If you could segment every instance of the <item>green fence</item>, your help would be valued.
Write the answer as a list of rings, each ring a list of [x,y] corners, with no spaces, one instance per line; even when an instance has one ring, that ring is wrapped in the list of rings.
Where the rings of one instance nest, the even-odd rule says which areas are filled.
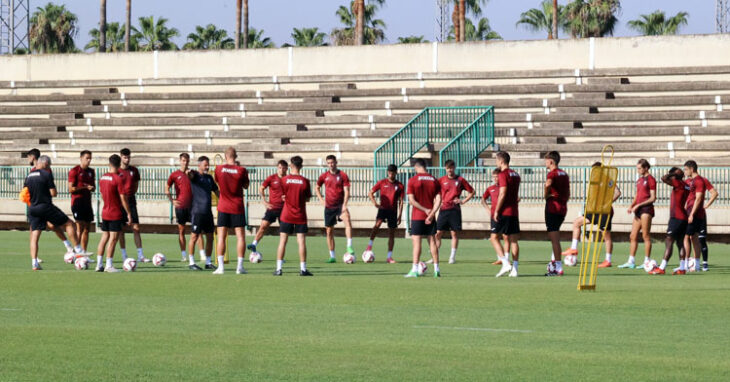
[[[442,168],[446,160],[450,159],[455,161],[457,167],[464,167],[475,161],[476,166],[476,160],[482,152],[495,143],[494,128],[494,108],[490,107],[480,115],[465,129],[447,143],[439,152],[439,162]]]

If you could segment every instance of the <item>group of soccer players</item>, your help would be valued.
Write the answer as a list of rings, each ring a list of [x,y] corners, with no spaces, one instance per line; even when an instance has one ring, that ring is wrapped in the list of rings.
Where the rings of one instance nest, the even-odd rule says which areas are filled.
[[[207,269],[223,275],[228,232],[232,229],[236,236],[237,274],[246,274],[243,262],[246,248],[253,253],[272,223],[279,222],[279,240],[275,276],[281,276],[288,236],[296,234],[300,261],[300,276],[312,276],[306,265],[306,235],[308,231],[306,204],[313,195],[310,181],[300,174],[304,161],[298,156],[279,161],[276,172],[265,179],[258,189],[266,209],[254,241],[246,247],[244,192],[250,186],[247,169],[238,164],[236,150],[230,146],[225,152],[225,164],[216,166],[214,176],[209,175],[210,161],[205,155],[198,158],[197,170],[190,169],[190,156],[186,153],[180,154],[180,168],[169,175],[164,192],[175,207],[182,261],[188,261],[190,270],[203,270],[195,261],[194,250],[196,242]],[[414,173],[406,187],[397,179],[398,167],[389,165],[386,177],[375,184],[367,196],[378,211],[366,251],[370,251],[381,225],[387,223],[389,240],[386,262],[393,263],[394,232],[401,223],[405,194],[411,206],[412,266],[406,277],[421,277],[420,260],[423,239],[427,239],[434,277],[440,277],[439,252],[443,236],[448,233],[451,239],[450,263],[454,263],[462,224],[461,206],[473,198],[476,192],[468,181],[456,173],[455,162],[445,161],[445,175],[439,179],[430,174],[423,159],[414,159]],[[87,255],[88,232],[93,218],[91,194],[95,189],[95,172],[90,167],[92,152],[81,151],[79,165],[70,170],[68,179],[75,225],[50,200],[56,193],[49,158],[34,149],[28,152],[33,168],[24,183],[30,193],[31,251],[34,271],[41,269],[37,245],[39,233],[47,227],[54,230],[70,252],[78,256]],[[707,271],[706,219],[705,210],[718,196],[709,181],[698,175],[695,161],[688,161],[682,170],[673,167],[661,180],[672,187],[669,225],[664,260],[649,273],[663,274],[675,243],[679,250],[680,264],[673,274],[684,274],[688,269],[688,256],[694,247],[696,260],[689,271],[700,270],[699,253],[703,255],[702,269]],[[150,262],[144,257],[135,197],[140,179],[139,170],[130,164],[131,152],[123,148],[119,154],[108,157],[108,171],[98,181],[103,202],[101,231],[102,235],[97,251],[96,270],[100,272],[119,272],[113,265],[115,246],[119,242],[123,258],[127,256],[124,239],[125,226],[132,230],[140,262]],[[520,175],[510,168],[510,155],[498,151],[492,176],[493,182],[480,199],[491,220],[491,242],[498,258],[494,265],[502,265],[496,276],[518,277],[519,251],[519,199]],[[548,172],[544,186],[545,222],[552,249],[548,276],[563,276],[562,256],[576,254],[584,220],[593,221],[593,216],[580,216],[573,223],[573,239],[570,248],[562,252],[560,240],[560,228],[566,218],[570,193],[569,175],[559,168],[560,154],[553,150],[544,156]],[[353,255],[351,219],[348,204],[350,197],[350,181],[348,175],[337,167],[336,156],[326,157],[328,169],[317,180],[314,194],[324,206],[324,219],[329,256],[327,262],[336,263],[334,229],[338,222],[344,222],[348,254]],[[635,257],[641,232],[645,247],[645,267],[650,261],[651,246],[650,233],[656,197],[656,182],[649,172],[650,164],[642,158],[637,165],[636,197],[628,211],[633,217],[629,260],[618,268],[637,268]],[[606,233],[606,259],[599,267],[610,267],[613,247],[610,231],[613,214],[597,222]],[[216,254],[217,266],[212,262],[214,232],[218,235]],[[212,194],[217,195],[217,222],[212,215]],[[191,223],[192,230],[189,242],[185,238],[186,223]],[[705,203],[705,190],[710,190],[710,201]],[[614,201],[622,195],[617,186]]]

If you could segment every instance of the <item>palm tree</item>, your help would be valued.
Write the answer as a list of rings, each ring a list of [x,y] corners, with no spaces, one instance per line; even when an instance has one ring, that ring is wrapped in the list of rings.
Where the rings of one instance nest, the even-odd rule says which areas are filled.
[[[336,15],[339,16],[341,23],[345,26],[342,28],[335,28],[332,32],[330,38],[334,45],[354,45],[356,42],[355,38],[356,16],[351,10],[354,5],[354,1],[350,3],[350,8],[341,5],[336,12]],[[374,18],[377,10],[377,4],[366,4],[364,11],[364,29],[363,34],[364,44],[376,44],[385,40],[384,30],[387,26],[383,20]]]
[[[319,28],[313,27],[315,28],[294,28],[291,36],[295,42],[295,46],[300,47],[304,47],[321,46],[326,45],[324,41],[327,35],[323,32],[319,32]]]
[[[131,48],[131,0],[126,0],[126,23],[125,21],[124,50],[125,52],[129,52]]]
[[[583,38],[590,37],[602,37],[608,35],[612,35],[618,21],[617,15],[620,10],[620,0],[575,0],[566,6],[566,17],[570,25],[571,36]]]
[[[244,49],[248,49],[251,42],[250,38],[251,36],[249,28],[249,4],[248,0],[243,0],[243,43]]]
[[[30,33],[29,35],[31,51],[42,53],[61,53],[76,52],[74,38],[78,32],[77,27],[78,20],[76,15],[67,10],[64,5],[56,5],[49,3],[42,7],[38,7],[30,19]]]
[[[139,17],[140,29],[134,28],[134,37],[138,42],[140,51],[169,50],[178,50],[177,45],[171,41],[172,38],[179,36],[179,31],[175,28],[167,28],[168,19],[161,17],[155,20],[154,16]]]
[[[106,51],[115,52],[120,52],[126,49],[125,34],[126,26],[122,27],[118,22],[112,22],[107,25],[106,38]],[[89,31],[91,39],[84,48],[86,50],[92,50],[101,52],[100,48],[101,44],[100,33],[98,29],[95,28]],[[136,41],[133,40],[131,50],[136,50]]]
[[[488,18],[481,18],[475,26],[471,20],[467,17],[464,28],[465,41],[477,41],[500,40],[502,39],[501,35],[495,31],[492,30]],[[455,32],[453,26],[448,38],[451,41],[455,40]]]
[[[456,42],[463,41],[465,34],[461,33],[461,25],[466,24],[466,14],[468,10],[471,13],[476,17],[481,16],[482,10],[481,5],[486,4],[487,0],[453,0],[454,4],[454,10],[452,14],[452,20],[455,40]]]
[[[248,47],[253,49],[260,48],[275,48],[276,46],[274,42],[268,37],[264,36],[264,30],[258,30],[254,28],[249,28],[248,39]],[[241,35],[241,40],[243,40],[244,36],[245,35]],[[239,41],[242,43],[244,41]]]
[[[522,26],[533,32],[547,32],[548,39],[552,39],[556,37],[553,34],[553,0],[544,0],[541,4],[541,8],[534,8],[522,13],[519,20],[516,24],[518,26]],[[566,18],[565,7],[558,5],[558,28],[565,30],[569,30],[569,23]]]
[[[367,10],[365,6],[365,0],[356,0],[351,4],[352,12],[355,16],[356,23],[355,24],[355,41],[356,45],[361,45],[365,44],[365,34],[366,14]],[[374,6],[382,6],[385,2],[385,0],[371,0],[370,3]],[[359,11],[363,9],[363,12]]]
[[[107,43],[106,42],[107,23],[106,16],[106,0],[100,0],[100,16],[99,29],[97,34],[99,38],[98,52],[106,52]]]
[[[672,35],[677,34],[680,27],[688,24],[688,20],[689,14],[686,12],[680,12],[673,17],[667,19],[663,11],[658,10],[648,15],[640,15],[640,19],[628,21],[629,27],[644,35]]]
[[[424,36],[420,35],[422,36],[414,36],[398,37],[398,43],[402,44],[406,44],[423,43],[430,42],[427,40],[425,40]]]
[[[212,24],[208,24],[205,28],[199,25],[195,27],[196,32],[188,34],[187,38],[188,42],[183,47],[183,49],[190,50],[214,50],[229,49],[235,45],[233,39],[228,37],[227,31],[218,28]]]

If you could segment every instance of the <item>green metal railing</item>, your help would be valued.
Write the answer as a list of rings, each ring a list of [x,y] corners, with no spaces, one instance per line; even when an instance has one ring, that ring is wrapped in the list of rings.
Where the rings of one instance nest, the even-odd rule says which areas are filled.
[[[450,159],[455,161],[457,167],[464,167],[473,162],[476,166],[476,160],[482,152],[495,143],[494,118],[494,108],[490,107],[484,112],[465,129],[446,144],[439,152],[439,159],[440,167],[443,168],[445,161]]]

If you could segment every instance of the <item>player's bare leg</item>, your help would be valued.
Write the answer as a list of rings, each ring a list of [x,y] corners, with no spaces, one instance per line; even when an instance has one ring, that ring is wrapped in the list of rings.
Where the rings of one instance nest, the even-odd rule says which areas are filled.
[[[560,274],[562,273],[562,258],[561,254],[562,252],[560,240],[560,231],[555,231],[553,232],[548,232],[548,236],[551,243],[552,249],[553,259],[551,260],[555,261],[556,269],[557,273]]]
[[[243,262],[246,248],[244,227],[235,227],[234,230],[236,236],[237,242],[237,267],[236,274],[246,274],[247,272],[243,266]]]
[[[184,262],[188,260],[187,258],[188,254],[186,243],[185,232],[185,225],[177,224],[178,232],[178,240],[179,246],[181,253],[181,262]],[[194,253],[193,251],[194,247],[192,241],[189,250],[189,254],[194,258]]]
[[[227,249],[226,247],[228,232],[228,227],[217,227],[217,246],[216,250],[217,254],[218,266],[216,270],[212,274],[220,275],[224,274],[224,255]]]
[[[280,239],[279,244],[277,250],[277,256],[276,269],[274,273],[273,272],[274,276],[282,276],[282,269],[285,252],[288,239],[288,234],[284,233],[280,233]]]
[[[43,270],[38,261],[38,253],[39,239],[41,235],[42,231],[40,230],[32,230],[30,233],[30,254],[32,262],[32,270]]]
[[[256,252],[258,243],[260,242],[267,231],[271,224],[272,223],[267,220],[262,220],[254,239],[251,244],[246,247],[252,252]]]
[[[389,228],[388,231],[389,235],[388,240],[388,252],[386,262],[389,263],[396,263],[396,261],[392,258],[394,246],[396,230],[396,228]]]
[[[432,261],[434,268],[434,277],[440,277],[439,258],[439,249],[436,243],[435,235],[429,235],[428,238],[429,245]]]
[[[652,247],[651,236],[651,232],[652,216],[649,214],[641,214],[641,223],[642,237],[644,244],[645,251],[645,255],[644,264],[650,261]]]
[[[422,236],[418,235],[412,235],[412,268],[410,272],[404,276],[408,278],[414,277],[418,277],[418,270],[420,259],[422,240]]]
[[[518,240],[519,242],[519,234],[513,234],[508,236],[508,239],[512,256],[512,265],[509,277],[518,277],[518,268],[519,252],[520,250]]]
[[[509,260],[506,255],[510,251],[506,251],[501,241],[502,235],[500,234],[492,233],[490,237],[490,241],[493,247],[502,266],[496,277],[500,277],[507,273],[511,270],[511,265]],[[509,238],[507,238],[507,245],[509,245]]]
[[[636,268],[635,256],[638,249],[638,243],[639,233],[642,227],[642,223],[640,219],[634,216],[632,224],[632,229],[630,235],[630,250],[629,257],[628,261],[624,264],[619,266],[618,268],[628,268],[632,269]]]
[[[306,238],[306,234],[302,233],[298,233],[297,236],[298,250],[300,262],[300,276],[313,276],[313,274],[308,271],[306,264],[307,255]]]
[[[347,241],[347,252],[353,255],[355,254],[352,241],[352,227],[351,218],[348,210],[344,210],[341,215],[341,219],[342,219],[345,225],[345,233]]]
[[[77,236],[77,241],[81,246],[84,252],[87,253],[88,243],[88,238],[90,227],[90,222],[80,221],[76,220],[75,224]]]
[[[331,227],[326,227],[326,236],[327,244],[329,252],[329,257],[328,262],[333,264],[336,260],[335,259],[335,247],[334,232],[334,228],[333,226]]]
[[[72,246],[70,241],[67,238],[62,227],[59,227],[55,226],[49,222],[47,222],[47,229],[53,231],[56,236],[61,240],[65,248],[67,253],[74,252],[73,246]],[[39,259],[39,263],[43,261]]]
[[[696,254],[700,254],[702,249],[701,243],[699,239],[699,235],[696,233],[692,235],[690,240],[691,242],[692,247],[695,252],[695,263],[693,268],[689,269],[690,272],[700,271],[700,265],[699,256]]]
[[[140,226],[138,223],[133,223],[132,228],[135,245],[137,249],[138,262],[150,262],[150,260],[145,257],[143,251]]]
[[[454,230],[450,231],[451,237],[451,251],[449,259],[449,264],[453,264],[455,262],[455,258],[456,252],[458,248],[459,240],[458,236],[458,232]]]

